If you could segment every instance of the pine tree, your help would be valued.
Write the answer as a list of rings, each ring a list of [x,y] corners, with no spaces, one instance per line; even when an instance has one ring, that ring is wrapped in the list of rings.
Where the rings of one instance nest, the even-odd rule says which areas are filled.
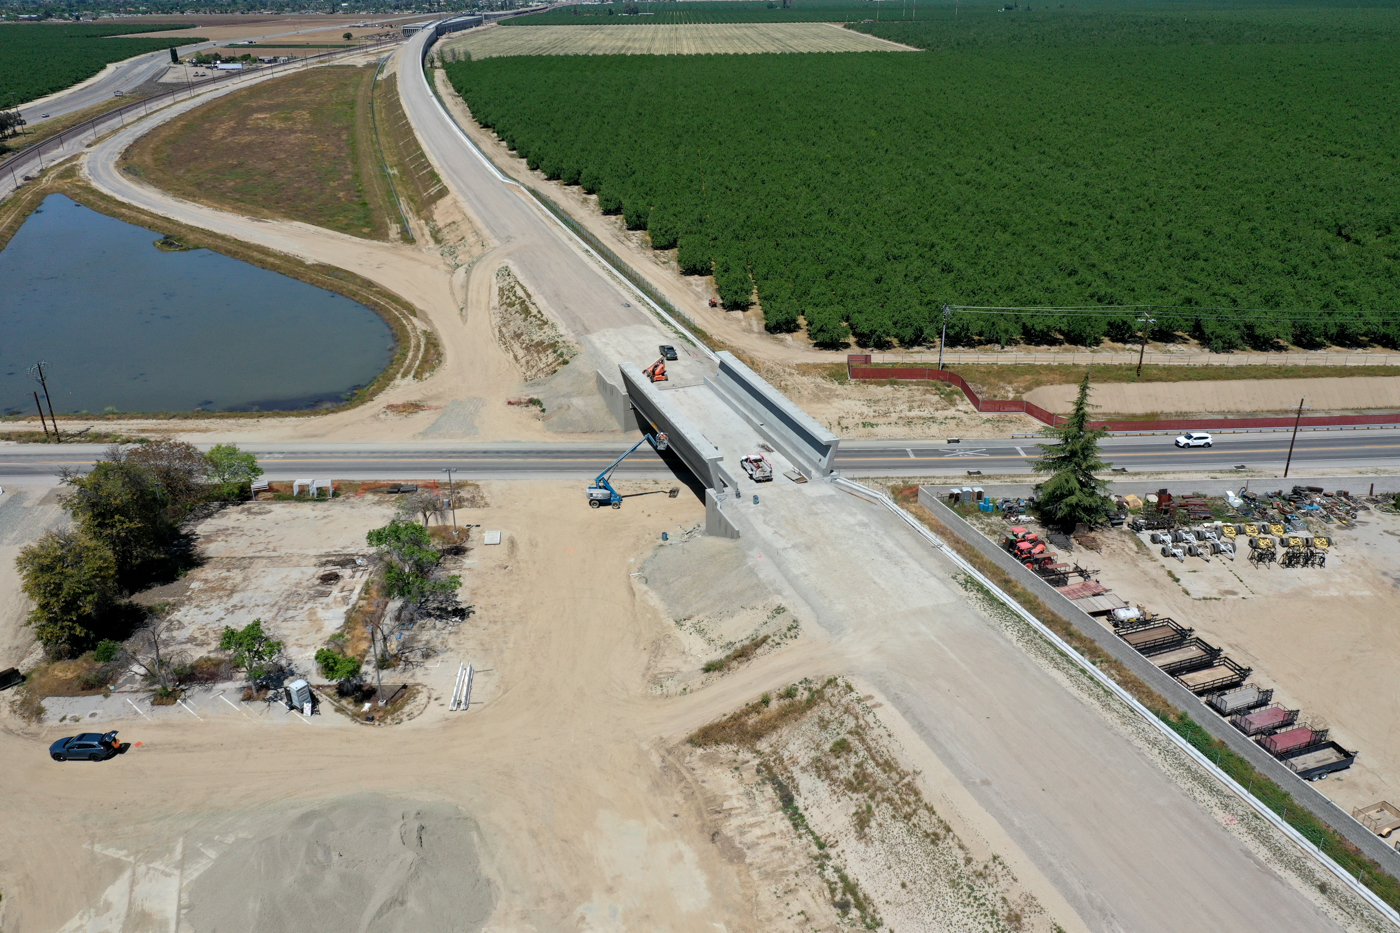
[[[1079,385],[1078,395],[1072,410],[1064,424],[1046,428],[1043,433],[1057,439],[1057,443],[1040,445],[1043,456],[1033,464],[1034,471],[1052,474],[1038,489],[1034,512],[1044,524],[1070,530],[1078,523],[1091,524],[1105,521],[1111,504],[1106,495],[1107,483],[1094,475],[1109,468],[1110,464],[1101,460],[1097,441],[1108,433],[1105,429],[1089,429],[1089,375],[1087,371]]]

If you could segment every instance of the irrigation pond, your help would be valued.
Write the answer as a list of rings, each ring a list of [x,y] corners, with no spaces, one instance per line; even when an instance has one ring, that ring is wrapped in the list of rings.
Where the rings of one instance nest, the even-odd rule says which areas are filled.
[[[394,340],[390,326],[372,310],[340,294],[207,250],[167,250],[155,246],[163,235],[101,214],[55,193],[29,216],[0,255],[0,414],[33,412],[35,383],[29,372],[35,362],[44,359],[54,411],[60,414],[117,412],[266,411],[331,407],[374,380],[392,359]]]

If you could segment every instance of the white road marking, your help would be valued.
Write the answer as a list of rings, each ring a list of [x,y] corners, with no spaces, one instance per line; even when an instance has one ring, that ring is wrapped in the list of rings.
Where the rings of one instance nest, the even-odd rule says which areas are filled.
[[[199,720],[204,721],[192,708],[185,704],[183,700],[177,699],[177,703],[184,708]]]
[[[906,451],[910,459],[915,459],[915,456],[911,448],[906,448]]]
[[[1022,448],[1018,446],[1014,448],[1020,456],[1025,457],[1027,456]]]
[[[144,718],[150,721],[150,717],[145,714],[133,701],[128,698],[125,700]]]
[[[251,720],[240,706],[234,704],[226,698],[223,694],[218,694],[219,698],[235,709],[238,712]]]

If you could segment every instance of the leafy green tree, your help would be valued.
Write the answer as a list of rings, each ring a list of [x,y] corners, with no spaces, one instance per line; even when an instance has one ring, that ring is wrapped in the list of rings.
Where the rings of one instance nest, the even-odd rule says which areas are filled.
[[[321,648],[316,652],[315,660],[322,674],[327,680],[341,682],[357,677],[361,671],[362,663],[360,659],[347,656],[329,648]]]
[[[1047,525],[1071,529],[1078,523],[1091,524],[1106,520],[1110,505],[1106,495],[1107,483],[1094,475],[1109,468],[1110,464],[1100,458],[1098,440],[1105,436],[1108,431],[1089,427],[1089,376],[1087,372],[1079,384],[1078,394],[1072,410],[1064,424],[1043,429],[1044,434],[1057,439],[1057,443],[1040,445],[1043,456],[1032,465],[1036,472],[1049,473],[1050,477],[1038,489],[1035,507],[1036,516]]]
[[[353,34],[350,32],[345,32],[342,37],[346,41],[351,41],[353,38]]]
[[[8,138],[19,133],[27,122],[17,108],[9,110],[0,110],[0,139]]]
[[[282,650],[284,643],[270,638],[263,630],[262,619],[256,619],[240,630],[225,626],[219,644],[219,650],[231,652],[235,666],[245,671],[251,680],[257,680],[266,675],[272,662]]]
[[[127,459],[117,450],[118,459],[100,460],[88,474],[66,473],[62,481],[68,488],[63,504],[85,535],[105,544],[116,562],[117,579],[125,585],[143,562],[157,556],[174,531],[167,509],[168,500],[153,472],[140,464]]]
[[[249,486],[264,473],[253,453],[240,450],[237,446],[229,444],[217,444],[204,456],[207,463],[211,480],[217,485],[219,494],[226,498],[238,494],[245,486]]]
[[[23,592],[36,604],[27,621],[51,658],[62,658],[74,655],[91,643],[104,626],[102,620],[115,604],[118,592],[117,562],[108,546],[102,541],[77,531],[47,532],[34,543],[22,549],[16,561]]]
[[[388,525],[368,532],[367,543],[376,548],[386,565],[385,590],[390,597],[416,600],[435,592],[452,592],[462,585],[459,577],[454,575],[435,580],[430,577],[441,560],[441,554],[433,545],[428,529],[412,521],[395,518]]]

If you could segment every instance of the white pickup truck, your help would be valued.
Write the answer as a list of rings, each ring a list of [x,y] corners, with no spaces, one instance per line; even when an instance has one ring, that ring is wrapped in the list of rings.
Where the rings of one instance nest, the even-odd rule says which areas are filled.
[[[774,475],[772,465],[761,455],[756,454],[742,458],[741,463],[743,469],[753,481],[759,483],[772,481]]]

